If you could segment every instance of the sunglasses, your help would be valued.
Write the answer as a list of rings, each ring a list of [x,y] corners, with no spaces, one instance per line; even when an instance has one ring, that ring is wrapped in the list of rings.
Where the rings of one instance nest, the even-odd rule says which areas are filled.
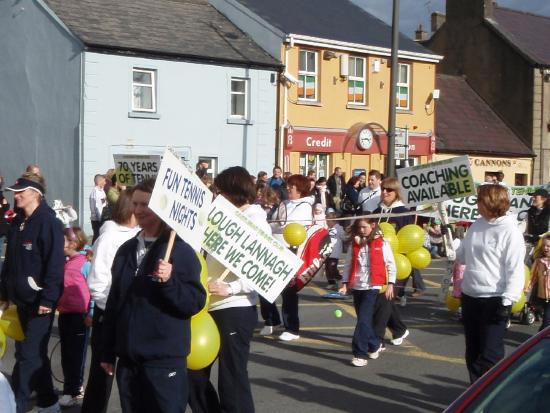
[[[381,191],[391,192],[395,192],[395,189],[389,188],[381,188]]]

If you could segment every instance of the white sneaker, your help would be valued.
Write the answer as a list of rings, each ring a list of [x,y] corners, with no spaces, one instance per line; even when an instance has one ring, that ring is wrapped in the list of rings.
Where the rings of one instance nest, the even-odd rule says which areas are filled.
[[[52,405],[47,407],[38,408],[38,413],[59,413],[62,411],[58,402],[56,402]]]
[[[274,327],[272,326],[265,325],[260,331],[259,334],[262,336],[268,336],[272,335],[274,331]]]
[[[285,341],[291,341],[296,340],[300,338],[300,336],[289,332],[288,331],[284,331],[279,337],[280,340]]]
[[[408,329],[407,329],[404,334],[400,337],[395,339],[392,339],[391,342],[393,345],[398,346],[402,344],[404,339],[409,336],[410,333]]]
[[[83,395],[81,394],[74,396],[67,394],[62,395],[59,400],[59,405],[63,407],[68,407],[77,405],[78,403],[82,401],[83,397]]]
[[[405,307],[407,302],[407,298],[405,295],[399,298],[399,304],[401,307]]]
[[[368,360],[363,358],[353,357],[351,364],[356,367],[363,367],[367,365],[368,364]]]
[[[379,358],[380,353],[382,350],[382,345],[380,345],[376,351],[372,352],[368,352],[367,354],[368,358],[372,359],[376,359]]]

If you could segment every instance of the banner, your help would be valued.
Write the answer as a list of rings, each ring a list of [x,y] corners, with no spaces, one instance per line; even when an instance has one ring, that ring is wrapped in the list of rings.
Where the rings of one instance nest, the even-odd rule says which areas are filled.
[[[148,206],[185,241],[198,251],[201,247],[206,221],[212,198],[212,193],[195,174],[189,171],[171,151],[165,150],[153,191]]]
[[[302,261],[287,248],[269,234],[263,231],[237,208],[222,196],[217,196],[210,208],[207,219],[207,226],[204,232],[203,249],[254,289],[271,303],[277,298],[302,265]]]
[[[410,207],[430,203],[430,204],[460,197],[463,197],[475,194],[475,188],[472,175],[470,168],[470,163],[467,156],[463,156],[416,166],[409,168],[398,169],[397,173],[402,189],[403,202]]]
[[[115,154],[113,156],[115,164],[115,171],[117,182],[121,185],[128,186],[132,186],[158,174],[161,161],[160,155],[151,155]]]

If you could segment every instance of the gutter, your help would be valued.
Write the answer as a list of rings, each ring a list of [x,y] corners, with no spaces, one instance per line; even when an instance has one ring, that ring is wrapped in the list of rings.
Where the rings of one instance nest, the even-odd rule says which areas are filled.
[[[391,48],[372,46],[335,40],[321,38],[296,34],[289,34],[286,39],[288,43],[292,38],[294,43],[323,48],[335,49],[380,56],[389,57],[391,56]],[[442,60],[445,56],[439,55],[399,50],[398,56],[399,58],[436,63]]]

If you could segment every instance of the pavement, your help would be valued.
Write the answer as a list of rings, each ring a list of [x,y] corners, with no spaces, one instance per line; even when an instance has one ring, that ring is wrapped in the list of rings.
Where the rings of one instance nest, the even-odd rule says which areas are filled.
[[[300,293],[301,338],[293,342],[280,342],[275,336],[263,337],[256,334],[251,345],[249,373],[257,413],[276,413],[389,412],[440,412],[468,387],[468,378],[464,360],[464,342],[462,326],[455,314],[451,313],[437,298],[446,265],[445,259],[438,259],[421,272],[429,290],[422,296],[408,299],[407,306],[401,309],[402,316],[411,333],[401,346],[389,345],[377,360],[370,360],[367,366],[359,368],[351,365],[351,340],[356,320],[351,300],[333,300],[322,298],[327,293],[324,277],[321,273]],[[538,331],[538,323],[530,326],[520,324],[514,319],[505,339],[507,354]],[[55,330],[49,345],[52,350],[52,370],[57,377],[62,378],[58,347],[54,348],[59,339]],[[12,341],[0,371],[10,373],[14,362]],[[116,387],[110,400],[109,413],[121,412]],[[80,412],[79,406],[63,410],[68,413]],[[341,318],[334,315],[338,308],[342,313]],[[212,380],[216,380],[214,365]],[[258,331],[263,325],[259,321]]]

